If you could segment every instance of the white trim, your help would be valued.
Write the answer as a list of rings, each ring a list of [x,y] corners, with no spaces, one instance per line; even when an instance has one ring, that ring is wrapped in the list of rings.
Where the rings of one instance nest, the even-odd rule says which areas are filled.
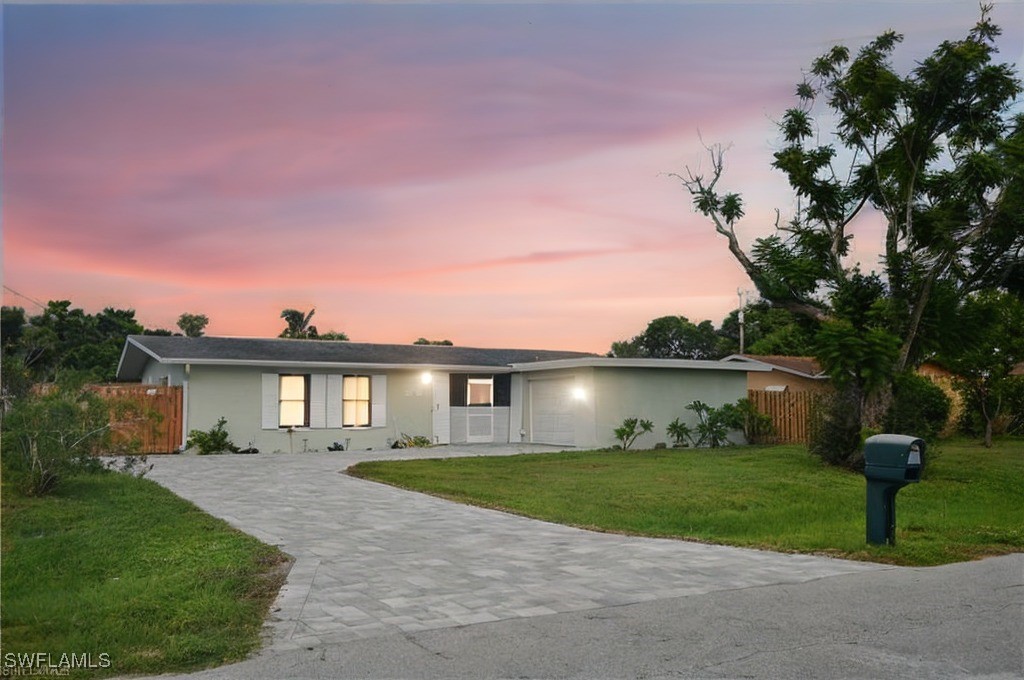
[[[775,370],[804,378],[816,380],[827,380],[828,376],[823,372],[812,374],[782,366],[743,355],[735,354],[721,359],[722,362],[741,362],[765,367],[769,371]],[[764,369],[751,369],[754,370],[766,370]]]
[[[650,368],[729,371],[752,372],[765,372],[772,370],[767,365],[761,366],[744,365],[705,360],[665,359],[639,359],[596,357],[592,358],[567,359],[537,362],[511,364],[512,371],[525,372],[580,368]]]

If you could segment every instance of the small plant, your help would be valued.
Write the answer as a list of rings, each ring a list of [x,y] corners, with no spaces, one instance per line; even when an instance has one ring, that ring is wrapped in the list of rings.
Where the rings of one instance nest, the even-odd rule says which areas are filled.
[[[237,453],[240,449],[232,443],[227,432],[224,428],[227,419],[221,416],[213,428],[205,432],[198,430],[190,431],[186,444],[186,448],[196,448],[199,455],[218,454],[228,452]]]
[[[716,448],[729,445],[728,434],[730,430],[741,429],[744,423],[744,417],[742,412],[736,405],[728,404],[718,408],[712,407],[696,399],[684,408],[694,412],[698,419],[695,430],[696,438],[691,435],[691,441],[695,447],[705,447]]]
[[[673,441],[673,447],[685,447],[689,445],[692,440],[693,435],[693,431],[691,427],[684,423],[678,417],[670,423],[666,429],[666,433]]]
[[[403,433],[399,439],[391,446],[395,449],[410,448],[426,448],[432,446],[432,442],[428,437],[420,435],[412,436]]]
[[[624,420],[622,425],[614,430],[614,435],[618,439],[623,450],[627,450],[641,434],[648,433],[653,430],[653,424],[650,420],[631,417]]]

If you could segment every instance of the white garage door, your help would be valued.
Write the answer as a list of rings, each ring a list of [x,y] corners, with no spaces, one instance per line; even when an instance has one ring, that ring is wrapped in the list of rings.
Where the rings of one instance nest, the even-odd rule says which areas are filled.
[[[574,382],[572,378],[533,380],[529,382],[530,404],[531,442],[559,445],[575,445],[575,437],[572,392]]]

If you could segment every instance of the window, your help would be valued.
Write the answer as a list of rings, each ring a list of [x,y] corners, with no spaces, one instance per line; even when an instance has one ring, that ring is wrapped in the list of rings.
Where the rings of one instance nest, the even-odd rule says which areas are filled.
[[[279,381],[278,402],[279,406],[279,427],[309,427],[309,375],[279,375]]]
[[[467,406],[471,407],[478,406],[492,406],[493,402],[493,378],[468,378],[467,401]]]
[[[371,423],[371,376],[347,375],[343,377],[342,396],[342,427],[369,427]]]

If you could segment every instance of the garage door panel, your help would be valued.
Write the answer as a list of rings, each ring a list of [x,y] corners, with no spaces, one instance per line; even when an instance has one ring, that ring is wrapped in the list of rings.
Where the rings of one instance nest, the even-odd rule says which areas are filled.
[[[540,380],[530,381],[531,442],[572,446],[575,442],[573,403],[571,393],[574,382],[572,378]]]

